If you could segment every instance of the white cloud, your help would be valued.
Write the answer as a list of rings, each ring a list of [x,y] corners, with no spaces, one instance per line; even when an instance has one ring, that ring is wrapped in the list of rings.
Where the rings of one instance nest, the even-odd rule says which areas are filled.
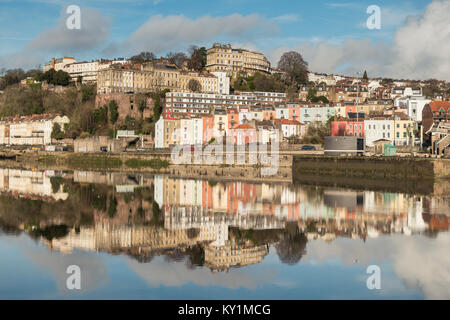
[[[287,14],[279,16],[278,16],[271,19],[279,23],[288,23],[300,21],[301,18],[300,15],[296,14]]]
[[[450,49],[450,25],[447,20],[450,15],[450,0],[434,0],[421,15],[409,16],[403,25],[396,32],[392,43],[382,42],[375,42],[369,39],[355,40],[346,40],[339,44],[331,44],[325,41],[318,43],[302,42],[295,46],[279,48],[268,52],[268,56],[272,62],[276,63],[283,52],[290,50],[296,50],[304,55],[305,60],[309,62],[310,70],[320,72],[336,73],[343,72],[351,74],[356,71],[367,70],[370,76],[381,76],[399,78],[421,79],[436,78],[450,81],[450,60],[448,56]]]
[[[37,35],[34,39],[27,44],[25,50],[50,52],[57,54],[71,54],[91,49],[97,47],[105,42],[109,35],[110,21],[106,18],[97,10],[86,8],[81,8],[81,28],[72,30],[68,29],[66,25],[66,21],[69,16],[64,10],[56,26],[46,30]]]
[[[420,290],[426,299],[450,299],[450,293],[448,289],[450,285],[450,258],[448,254],[450,239],[450,233],[439,233],[436,239],[420,236],[413,236],[409,237],[402,235],[383,236],[375,239],[369,239],[365,242],[345,239],[339,239],[330,244],[322,241],[309,242],[307,249],[308,254],[303,258],[303,262],[314,263],[322,263],[326,261],[338,259],[346,265],[350,265],[355,263],[367,266],[373,264],[381,265],[386,264],[391,265],[396,276],[404,282],[406,288]],[[383,268],[382,271],[382,291],[388,294],[401,290],[383,279]],[[386,274],[390,273],[385,269]]]
[[[177,262],[173,261],[168,262],[159,257],[154,259],[151,263],[144,264],[133,260],[127,260],[127,264],[132,270],[152,287],[165,286],[180,286],[192,283],[198,286],[219,286],[231,289],[244,288],[251,289],[255,289],[269,283],[273,283],[276,279],[279,272],[275,268],[267,267],[261,267],[255,268],[248,266],[244,268],[232,269],[228,272],[213,273],[206,267],[198,267],[191,269],[187,268],[184,261]]]
[[[50,56],[60,56],[64,55],[72,56],[78,53],[82,53],[102,46],[109,37],[111,21],[96,10],[83,7],[81,9],[81,30],[69,30],[66,25],[66,20],[69,16],[64,9],[55,27],[47,29],[40,33],[33,39],[27,43],[23,49],[19,52],[0,57],[0,67],[4,66],[8,68],[20,67],[25,68],[33,68],[40,64]]]
[[[249,40],[275,33],[279,31],[279,29],[275,22],[256,14],[245,16],[238,14],[233,14],[221,17],[203,16],[196,19],[191,19],[183,15],[172,15],[168,16],[158,15],[153,16],[129,37],[130,38],[118,47],[130,53],[146,50],[152,51],[156,53],[161,53],[171,50],[182,49],[191,44],[199,44],[214,41],[224,36],[228,41],[243,40]]]

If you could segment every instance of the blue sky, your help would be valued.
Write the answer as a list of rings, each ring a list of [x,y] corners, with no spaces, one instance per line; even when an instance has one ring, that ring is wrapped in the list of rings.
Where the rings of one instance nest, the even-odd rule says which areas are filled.
[[[448,16],[449,0],[365,1],[343,1],[331,0],[301,1],[221,0],[217,1],[149,0],[73,0],[69,1],[51,0],[0,0],[0,67],[11,65],[36,66],[52,56],[67,55],[74,56],[79,60],[88,60],[101,57],[127,56],[145,49],[161,56],[169,51],[186,50],[190,43],[209,46],[215,41],[226,42],[264,52],[273,63],[277,62],[281,52],[291,49],[299,51],[311,60],[310,66],[321,72],[354,72],[355,68],[364,67],[375,73],[381,65],[392,64],[396,61],[393,56],[397,54],[395,38],[400,28],[424,28],[435,22],[426,20],[425,12],[434,10]],[[81,36],[61,31],[67,16],[64,9],[71,4],[80,5],[82,12],[82,27],[88,32]],[[365,9],[374,3],[381,8],[382,29],[370,31],[365,25],[368,15]],[[342,50],[340,58],[332,64],[326,60],[317,61],[315,57],[323,53],[318,46],[326,47],[326,55],[330,55],[333,51]],[[401,68],[392,68],[378,71],[400,76],[421,77],[420,72],[400,72]],[[363,50],[381,50],[390,51],[374,63],[372,57]],[[356,50],[348,46],[348,41],[357,41],[356,47],[365,47],[356,53],[356,59],[347,56]],[[424,58],[412,56],[406,68],[414,69],[414,63]],[[444,27],[440,41],[446,40],[448,36]],[[407,30],[414,41],[415,30]],[[351,62],[356,65],[348,69]],[[157,37],[162,32],[165,37]],[[399,61],[406,60],[400,56]],[[426,56],[433,53],[425,52]]]
[[[0,253],[6,262],[0,265],[0,298],[18,299],[187,299],[283,299],[445,299],[449,297],[446,283],[448,276],[448,233],[439,233],[436,239],[419,236],[408,237],[403,235],[384,236],[366,241],[340,238],[330,243],[317,240],[308,242],[306,253],[296,265],[287,265],[281,263],[274,247],[270,247],[270,252],[260,263],[239,268],[232,268],[227,272],[212,273],[207,267],[187,268],[185,261],[169,261],[162,256],[156,257],[149,263],[141,263],[124,255],[114,255],[104,252],[87,252],[75,249],[71,254],[62,254],[57,251],[52,252],[38,241],[32,241],[28,236],[23,234],[17,237],[0,235]],[[382,270],[381,290],[368,290],[366,284],[368,275],[366,269],[369,264],[378,264]],[[66,290],[67,270],[68,265],[78,265],[81,270],[81,291],[70,291]]]

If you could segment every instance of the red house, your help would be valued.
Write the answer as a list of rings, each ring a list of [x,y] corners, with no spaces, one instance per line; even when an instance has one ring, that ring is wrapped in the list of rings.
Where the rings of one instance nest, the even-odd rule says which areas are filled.
[[[346,119],[348,120],[333,121],[331,124],[331,136],[353,136],[364,137],[364,120],[360,121],[352,120]]]

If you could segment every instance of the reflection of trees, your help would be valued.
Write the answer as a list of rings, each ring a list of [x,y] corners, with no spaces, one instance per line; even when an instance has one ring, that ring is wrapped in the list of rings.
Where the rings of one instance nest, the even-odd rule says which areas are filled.
[[[151,252],[148,254],[143,254],[138,252],[134,252],[130,253],[130,251],[127,255],[140,263],[150,263],[153,259],[155,256],[155,254]]]
[[[282,239],[275,245],[276,251],[278,255],[281,262],[290,265],[294,265],[298,263],[302,257],[306,252],[306,248],[307,240],[306,236],[300,232],[297,225],[293,223],[288,223],[286,226],[286,231]]]
[[[186,255],[186,252],[178,248],[177,248],[173,250],[166,250],[165,259],[166,261],[171,262],[180,262],[184,260]]]
[[[164,216],[161,211],[157,202],[155,201],[153,201],[152,208],[152,217],[151,224],[155,226],[163,226],[164,224]]]
[[[193,269],[196,267],[205,265],[204,264],[205,255],[204,248],[199,244],[183,249],[166,250],[164,254],[165,255],[164,259],[169,262],[180,262],[184,260],[188,268]]]
[[[188,239],[192,239],[196,238],[199,234],[200,233],[200,229],[198,228],[191,228],[187,230],[186,231],[186,232]]]
[[[50,177],[50,181],[52,186],[52,189],[53,193],[57,193],[60,189],[61,184],[63,184],[64,179],[61,177]]]
[[[37,228],[39,229],[33,229],[30,233],[33,237],[37,238],[39,237],[43,237],[50,241],[51,240],[65,237],[68,233],[69,231],[68,227],[65,225],[50,225],[52,226],[48,226],[43,229]]]
[[[193,269],[196,267],[205,265],[204,264],[205,256],[205,252],[203,247],[199,245],[195,245],[195,246],[188,248],[186,251],[189,257],[190,258],[186,261],[186,265],[191,269]]]
[[[111,219],[112,218],[116,215],[117,207],[117,201],[115,197],[114,196],[110,196],[109,202],[108,215]]]
[[[255,230],[251,229],[247,230],[240,229],[236,227],[230,227],[230,233],[236,241],[239,243],[243,241],[250,241],[256,246],[277,242],[282,234],[283,230],[276,229],[260,230]]]
[[[0,220],[0,235],[3,233],[9,235],[20,235],[22,231],[16,226],[9,224],[1,219]]]

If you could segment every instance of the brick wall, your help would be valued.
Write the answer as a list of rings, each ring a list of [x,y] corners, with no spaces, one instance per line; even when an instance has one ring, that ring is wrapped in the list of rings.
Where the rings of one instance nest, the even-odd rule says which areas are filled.
[[[110,101],[115,100],[118,106],[119,118],[118,123],[123,122],[128,115],[136,119],[144,118],[148,118],[153,116],[153,108],[154,104],[153,99],[144,95],[140,94],[132,94],[114,93],[109,94],[98,94],[96,97],[96,102],[95,107],[99,108],[105,105],[108,106]],[[146,107],[142,115],[141,111],[140,113],[139,106],[141,101],[144,101]]]

